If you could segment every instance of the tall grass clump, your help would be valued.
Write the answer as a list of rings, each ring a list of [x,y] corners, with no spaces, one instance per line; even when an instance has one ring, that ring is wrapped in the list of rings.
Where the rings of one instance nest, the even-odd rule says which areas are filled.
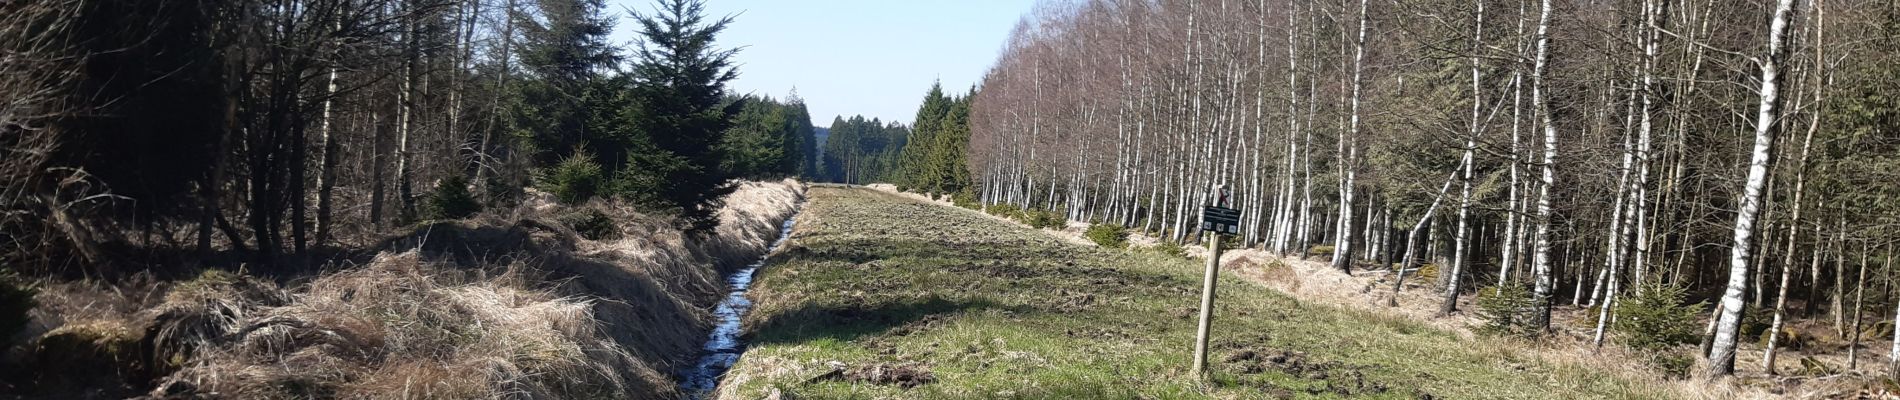
[[[1127,246],[1127,241],[1129,234],[1125,227],[1118,224],[1110,223],[1098,223],[1090,226],[1085,232],[1085,236],[1098,245],[1105,248],[1121,249]]]

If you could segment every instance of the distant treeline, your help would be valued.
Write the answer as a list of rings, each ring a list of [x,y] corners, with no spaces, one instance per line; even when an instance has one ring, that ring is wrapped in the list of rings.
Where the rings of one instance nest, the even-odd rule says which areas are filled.
[[[908,190],[937,194],[955,193],[969,189],[970,176],[965,159],[970,136],[969,119],[971,94],[951,96],[945,94],[940,85],[933,85],[923,100],[912,126],[855,116],[850,118],[838,117],[833,120],[825,145],[820,172],[815,178],[823,181],[858,184],[873,183],[892,183]]]

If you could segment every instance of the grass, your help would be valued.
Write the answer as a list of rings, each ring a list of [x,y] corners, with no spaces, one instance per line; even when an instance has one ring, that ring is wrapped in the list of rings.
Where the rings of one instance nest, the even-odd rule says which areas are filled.
[[[158,280],[149,274],[130,282],[51,282],[43,284],[24,345],[0,358],[0,398],[127,398],[155,392],[166,398],[186,398],[673,399],[682,397],[673,373],[695,360],[711,326],[709,311],[725,292],[720,276],[761,257],[802,196],[804,184],[787,179],[780,182],[743,182],[725,201],[718,230],[704,237],[689,237],[665,217],[644,215],[625,205],[599,201],[576,207],[557,205],[550,196],[532,195],[517,209],[493,209],[472,219],[431,222],[358,251],[375,257],[333,264],[322,273],[275,281],[247,273],[208,269],[185,280]],[[585,239],[558,216],[577,209],[599,213],[612,239]]]
[[[1151,252],[1111,250],[1068,244],[1043,233],[983,217],[975,211],[925,204],[868,189],[813,187],[793,240],[760,275],[753,292],[757,306],[747,320],[752,346],[722,384],[721,398],[760,398],[776,391],[798,398],[1490,398],[1666,398],[1670,395],[1601,371],[1542,362],[1533,354],[1490,339],[1469,339],[1410,320],[1301,302],[1253,283],[1225,276],[1220,282],[1208,379],[1197,379],[1188,372],[1199,294],[1200,262]],[[907,380],[864,372],[902,370]]]

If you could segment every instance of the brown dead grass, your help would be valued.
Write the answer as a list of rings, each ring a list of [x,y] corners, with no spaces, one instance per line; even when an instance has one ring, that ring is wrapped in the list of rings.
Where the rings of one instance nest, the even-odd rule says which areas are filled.
[[[1478,336],[1472,330],[1483,323],[1472,313],[1462,312],[1447,316],[1436,315],[1443,299],[1436,288],[1428,286],[1427,279],[1409,279],[1405,290],[1393,297],[1391,272],[1356,270],[1350,275],[1333,268],[1326,262],[1283,257],[1259,249],[1223,250],[1223,268],[1265,286],[1304,300],[1349,307],[1394,318],[1422,322],[1457,334],[1475,344],[1521,357],[1584,370],[1610,371],[1628,381],[1650,387],[1663,388],[1684,398],[1719,399],[1823,398],[1853,397],[1879,386],[1878,355],[1864,356],[1861,371],[1849,374],[1771,377],[1760,373],[1761,348],[1745,342],[1737,356],[1738,376],[1712,380],[1704,374],[1708,367],[1699,359],[1688,379],[1669,379],[1642,361],[1646,356],[1612,343],[1597,349],[1590,340],[1592,326],[1585,323],[1584,310],[1563,305],[1553,309],[1556,334],[1538,341]],[[1815,356],[1787,351],[1783,356],[1785,374],[1788,364],[1797,364],[1799,358]],[[1458,299],[1459,310],[1471,310],[1474,296],[1466,295]],[[1205,247],[1189,246],[1189,255],[1205,258]],[[1835,360],[1822,356],[1831,365]]]
[[[93,355],[69,363],[105,360],[125,389],[100,392],[95,381],[76,388],[52,379],[26,378],[28,392],[56,396],[124,397],[151,388],[152,397],[204,396],[238,398],[678,398],[672,372],[692,361],[710,325],[708,311],[723,294],[719,276],[760,256],[804,195],[802,182],[742,182],[720,213],[721,227],[711,235],[696,238],[677,230],[671,220],[646,216],[623,204],[595,203],[579,207],[599,210],[612,218],[621,232],[616,240],[585,240],[555,217],[574,210],[532,193],[520,207],[488,213],[469,220],[433,222],[369,245],[379,253],[359,264],[343,262],[316,276],[293,278],[287,288],[240,273],[209,271],[192,280],[173,283],[134,279],[119,283],[47,282],[30,331],[34,344],[86,348]],[[50,350],[9,357],[9,364],[31,367]]]
[[[191,359],[190,365],[168,378],[160,391],[186,390],[247,398],[370,398],[405,392],[422,398],[496,398],[520,395],[532,398],[606,398],[630,390],[620,371],[641,370],[639,362],[606,338],[595,323],[593,299],[560,295],[528,286],[534,279],[517,264],[494,278],[425,260],[417,251],[379,256],[367,266],[320,277],[306,286],[288,305],[266,309],[244,318],[240,328],[220,338],[219,346]]]

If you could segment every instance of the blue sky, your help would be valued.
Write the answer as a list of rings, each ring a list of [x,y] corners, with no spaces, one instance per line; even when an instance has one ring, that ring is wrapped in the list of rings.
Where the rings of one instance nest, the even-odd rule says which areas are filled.
[[[728,87],[734,91],[784,98],[795,87],[807,104],[816,126],[828,127],[835,115],[861,115],[910,123],[932,80],[941,79],[946,91],[961,92],[976,84],[997,56],[1015,22],[1032,8],[1034,0],[707,0],[709,15],[736,15],[735,21],[719,38],[721,47],[744,47],[737,56],[740,77]],[[643,13],[652,11],[651,0],[609,0],[606,11],[624,17],[627,5]],[[621,18],[614,40],[621,45],[633,43],[632,20]]]

